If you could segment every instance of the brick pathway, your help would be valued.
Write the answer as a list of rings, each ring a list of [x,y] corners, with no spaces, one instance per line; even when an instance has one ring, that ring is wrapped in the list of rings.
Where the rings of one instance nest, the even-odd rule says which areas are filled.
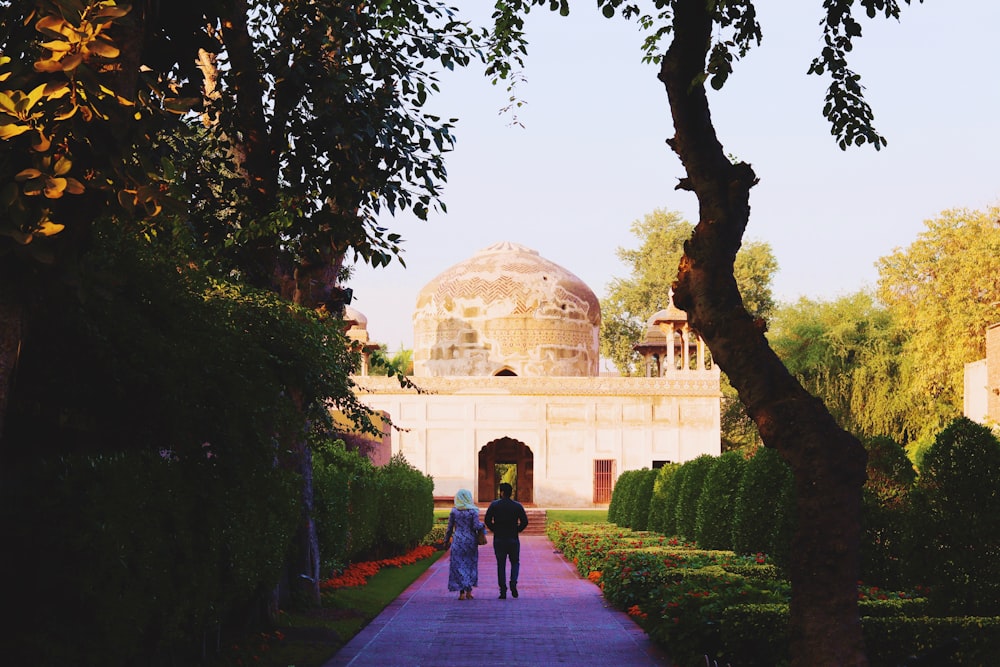
[[[577,575],[576,570],[557,553],[547,536],[522,536],[521,541],[521,570],[518,599],[497,600],[496,563],[491,544],[479,550],[479,586],[472,601],[459,601],[456,593],[447,592],[448,556],[443,556],[323,667],[480,667],[491,663],[505,667],[536,667],[561,664],[670,667],[670,663],[627,615],[607,606],[597,586]]]

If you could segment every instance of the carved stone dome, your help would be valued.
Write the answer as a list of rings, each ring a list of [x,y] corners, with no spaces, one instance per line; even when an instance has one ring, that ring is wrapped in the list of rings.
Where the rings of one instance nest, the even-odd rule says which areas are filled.
[[[595,294],[582,280],[566,269],[542,257],[534,250],[509,242],[501,242],[488,247],[441,273],[419,292],[414,313],[414,376],[597,376],[599,368],[600,306]]]

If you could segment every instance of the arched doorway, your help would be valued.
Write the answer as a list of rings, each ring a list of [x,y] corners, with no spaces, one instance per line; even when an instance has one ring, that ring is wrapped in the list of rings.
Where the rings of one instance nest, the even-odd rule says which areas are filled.
[[[480,502],[489,502],[499,496],[498,487],[501,481],[509,481],[514,488],[513,498],[524,504],[533,504],[533,453],[526,445],[512,438],[504,437],[489,443],[480,449],[478,469],[478,498]]]

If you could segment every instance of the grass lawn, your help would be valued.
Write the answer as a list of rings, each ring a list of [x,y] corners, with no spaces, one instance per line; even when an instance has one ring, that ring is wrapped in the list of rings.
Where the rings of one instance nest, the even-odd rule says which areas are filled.
[[[223,659],[211,663],[212,667],[225,667],[241,665],[255,665],[261,667],[320,667],[393,601],[414,581],[445,553],[439,550],[432,556],[402,567],[386,567],[381,569],[362,587],[341,588],[323,595],[321,608],[281,613],[277,632],[252,638],[241,646],[230,647]]]

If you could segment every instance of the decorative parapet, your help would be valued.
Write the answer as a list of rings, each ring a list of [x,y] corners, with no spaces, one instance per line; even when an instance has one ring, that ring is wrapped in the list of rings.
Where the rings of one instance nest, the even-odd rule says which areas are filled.
[[[717,398],[721,396],[719,369],[687,370],[670,373],[662,377],[540,377],[501,376],[497,377],[430,377],[410,378],[416,388],[401,387],[398,380],[392,377],[356,376],[352,378],[360,394],[416,394],[421,392],[430,394],[534,395],[556,396],[560,395],[611,396],[693,396]]]

